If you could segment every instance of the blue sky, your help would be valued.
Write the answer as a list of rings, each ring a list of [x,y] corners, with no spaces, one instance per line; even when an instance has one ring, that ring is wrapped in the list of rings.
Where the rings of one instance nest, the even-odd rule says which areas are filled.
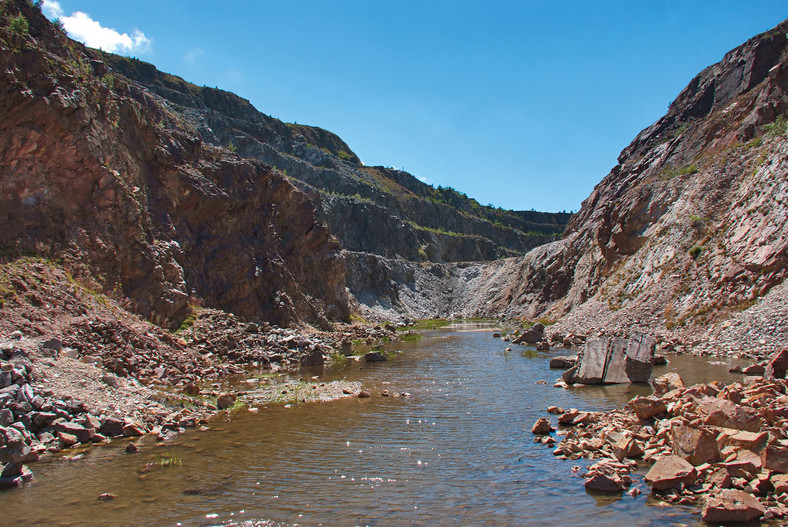
[[[453,187],[484,203],[513,209],[574,210],[615,164],[619,152],[642,130],[664,114],[669,103],[700,70],[720,60],[727,51],[788,17],[788,2],[781,0],[655,2],[623,1],[579,1],[349,0],[163,1],[50,0],[43,3],[49,16],[60,16],[71,36],[96,47],[140,58],[196,84],[220,87],[248,99],[261,111],[286,121],[319,126],[339,134],[367,165],[397,166],[432,184]]]

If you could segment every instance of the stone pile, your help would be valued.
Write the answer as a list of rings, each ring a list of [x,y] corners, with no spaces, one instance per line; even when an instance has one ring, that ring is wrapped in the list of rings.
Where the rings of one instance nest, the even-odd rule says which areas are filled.
[[[584,458],[598,460],[586,472],[586,488],[607,492],[622,492],[630,486],[632,469],[650,467],[644,479],[656,496],[670,503],[702,505],[702,517],[709,522],[746,521],[762,517],[766,519],[788,518],[788,380],[751,377],[728,385],[718,382],[685,387],[678,374],[671,373],[654,380],[655,395],[633,398],[625,408],[606,413],[549,408],[548,412],[558,414],[558,423],[564,427],[557,433],[564,436],[552,452],[559,458],[572,459]],[[538,436],[534,441],[552,445],[556,440],[549,436]],[[540,420],[540,431],[547,426]]]
[[[151,413],[149,422],[140,422],[131,417],[91,413],[84,403],[68,396],[58,397],[43,386],[35,384],[36,378],[33,364],[23,350],[5,342],[0,347],[0,460],[3,464],[0,480],[0,487],[17,486],[32,477],[32,473],[24,464],[36,461],[45,452],[59,450],[77,445],[103,442],[116,437],[137,437],[149,432],[157,433],[164,439],[169,433],[180,432],[185,428],[196,426],[200,419],[185,408],[179,412]]]

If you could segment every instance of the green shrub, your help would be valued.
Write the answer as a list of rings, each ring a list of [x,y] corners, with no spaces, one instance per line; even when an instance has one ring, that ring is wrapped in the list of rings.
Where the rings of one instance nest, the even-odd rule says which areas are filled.
[[[788,129],[788,122],[784,115],[780,115],[774,122],[764,125],[763,129],[766,134],[772,136],[780,136],[785,134]]]
[[[692,259],[694,260],[698,258],[702,251],[702,247],[695,245],[689,250],[689,254]]]
[[[9,22],[9,30],[13,33],[22,36],[27,35],[29,31],[29,24],[26,18],[21,14],[11,18]]]

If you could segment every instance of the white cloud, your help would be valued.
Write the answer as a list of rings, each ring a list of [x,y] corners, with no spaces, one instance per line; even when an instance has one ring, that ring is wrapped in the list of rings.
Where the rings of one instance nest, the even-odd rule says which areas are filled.
[[[42,9],[44,13],[47,18],[52,19],[61,18],[64,14],[59,2],[51,0],[44,0],[42,5]]]
[[[183,58],[185,62],[191,66],[195,66],[202,55],[204,55],[204,50],[200,48],[194,48],[189,50],[185,53]]]
[[[99,22],[94,20],[86,13],[77,11],[66,17],[58,1],[50,0],[44,0],[42,8],[47,17],[59,19],[69,36],[91,47],[101,49],[108,52],[128,54],[145,52],[150,48],[152,40],[145,36],[143,32],[135,28],[131,35],[127,33],[122,33],[112,28],[103,27]]]

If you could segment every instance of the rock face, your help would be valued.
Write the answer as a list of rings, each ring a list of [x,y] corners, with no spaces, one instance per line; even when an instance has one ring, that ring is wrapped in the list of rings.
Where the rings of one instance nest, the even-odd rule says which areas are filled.
[[[785,229],[788,216],[788,202],[781,197],[788,191],[788,139],[785,122],[788,105],[788,56],[786,52],[787,21],[751,39],[696,76],[670,106],[667,115],[640,133],[620,154],[617,166],[601,181],[572,218],[562,240],[536,248],[522,258],[495,262],[483,271],[493,284],[478,304],[496,315],[560,319],[554,330],[626,335],[635,330],[659,337],[709,335],[702,345],[711,351],[748,349],[765,354],[788,346],[788,337],[781,322],[788,311],[788,296]]]
[[[319,217],[338,238],[343,248],[349,251],[415,262],[481,261],[522,254],[539,245],[555,240],[564,230],[570,214],[527,211],[505,211],[482,205],[453,189],[426,185],[407,172],[389,168],[364,166],[346,143],[330,132],[314,127],[284,123],[258,111],[247,101],[233,94],[219,90],[194,86],[176,77],[160,72],[151,64],[102,53],[100,58],[110,70],[129,78],[172,107],[177,106],[180,118],[186,121],[204,144],[232,149],[245,158],[256,159],[276,168],[310,196]]]
[[[702,513],[703,520],[710,523],[714,523],[747,522],[763,516],[765,510],[757,498],[741,490],[733,489],[725,489],[720,491],[716,494],[708,498],[703,508]]]
[[[588,340],[578,359],[579,364],[566,372],[563,379],[569,384],[575,383],[592,384],[637,383],[648,382],[652,369],[652,364],[656,343],[651,337],[637,335],[628,340],[616,338],[598,338]]]
[[[318,218],[313,203],[282,174],[261,163],[204,142],[159,96],[103,64],[100,53],[68,40],[37,9],[19,1],[8,9],[18,10],[29,20],[30,30],[21,40],[4,28],[0,30],[2,75],[3,139],[0,143],[0,163],[5,168],[0,183],[0,246],[67,261],[76,279],[95,280],[94,287],[128,300],[138,314],[175,326],[188,314],[190,298],[246,317],[263,317],[279,325],[303,321],[319,324],[348,318],[344,263],[339,244]]]

